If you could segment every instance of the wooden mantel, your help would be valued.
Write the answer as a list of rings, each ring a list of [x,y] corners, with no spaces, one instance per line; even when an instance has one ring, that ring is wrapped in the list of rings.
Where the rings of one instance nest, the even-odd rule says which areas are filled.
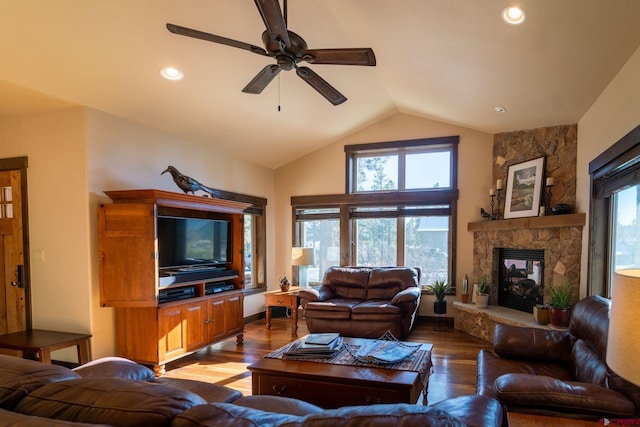
[[[575,213],[577,214],[554,215],[539,217],[531,217],[500,220],[490,220],[468,223],[468,231],[474,232],[479,231],[488,231],[505,230],[522,229],[563,227],[584,226],[586,221],[586,213]]]

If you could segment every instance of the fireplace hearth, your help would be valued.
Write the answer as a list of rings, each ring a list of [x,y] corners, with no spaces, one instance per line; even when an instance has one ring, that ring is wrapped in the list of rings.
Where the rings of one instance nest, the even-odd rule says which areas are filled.
[[[544,297],[544,250],[500,248],[497,256],[499,277],[498,296],[498,304],[505,307],[525,312],[532,313],[534,305],[543,303]]]

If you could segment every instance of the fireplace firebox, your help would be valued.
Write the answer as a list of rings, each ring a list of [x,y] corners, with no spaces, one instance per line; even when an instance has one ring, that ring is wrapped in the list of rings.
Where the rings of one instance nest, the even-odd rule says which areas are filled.
[[[534,305],[543,303],[544,293],[544,250],[514,249],[503,248],[498,250],[499,274],[498,304],[502,306],[525,312],[532,313]]]

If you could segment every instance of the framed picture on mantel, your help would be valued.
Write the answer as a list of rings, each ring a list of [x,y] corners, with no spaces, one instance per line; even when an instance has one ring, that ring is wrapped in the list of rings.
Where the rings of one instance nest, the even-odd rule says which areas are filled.
[[[508,170],[504,217],[505,219],[514,218],[537,216],[539,211],[544,173],[544,157],[540,157],[529,161],[509,166]]]

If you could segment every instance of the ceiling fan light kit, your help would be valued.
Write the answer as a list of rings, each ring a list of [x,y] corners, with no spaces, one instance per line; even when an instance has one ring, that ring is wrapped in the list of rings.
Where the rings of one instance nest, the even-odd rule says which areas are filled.
[[[310,68],[297,65],[302,61],[312,64],[375,66],[377,62],[372,48],[351,48],[309,49],[303,38],[287,28],[286,17],[286,0],[285,4],[285,14],[283,14],[278,0],[254,0],[266,28],[262,35],[264,48],[224,37],[169,23],[166,24],[167,29],[175,34],[225,45],[246,50],[259,55],[275,58],[276,64],[267,65],[241,90],[245,93],[260,94],[273,79],[278,75],[281,70],[289,71],[295,69],[298,76],[334,105],[338,105],[346,101],[346,97]]]

